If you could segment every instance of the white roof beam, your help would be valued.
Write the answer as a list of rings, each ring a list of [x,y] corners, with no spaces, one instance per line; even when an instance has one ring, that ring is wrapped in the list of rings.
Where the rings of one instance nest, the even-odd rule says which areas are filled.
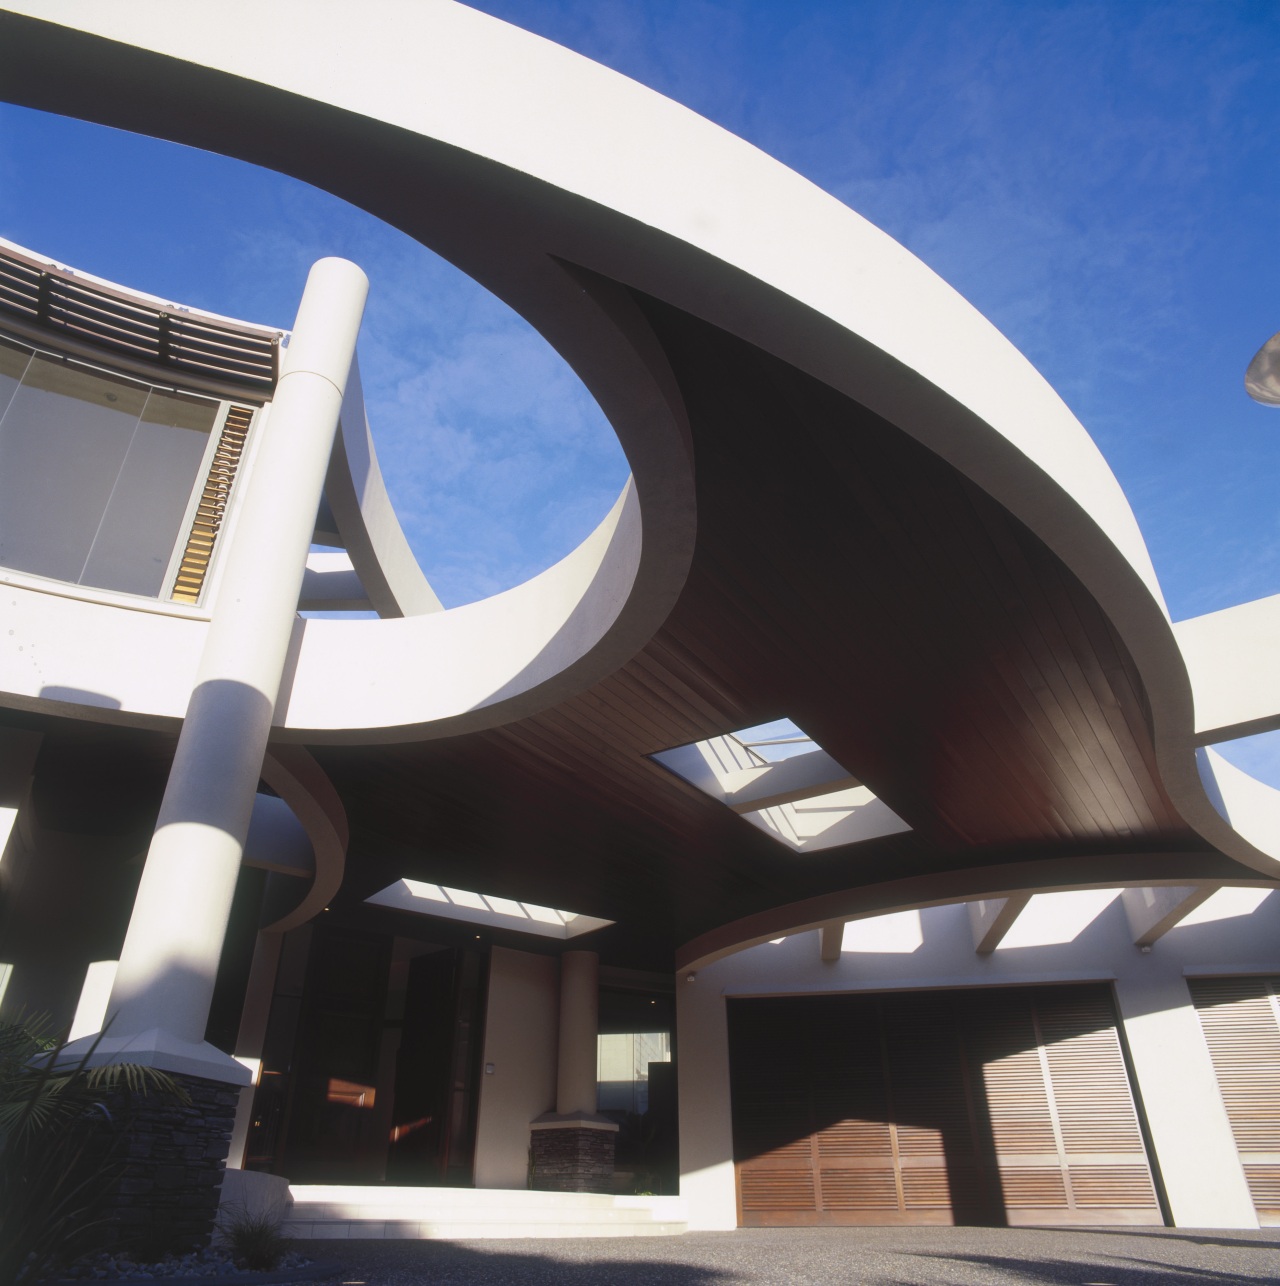
[[[421,570],[403,532],[385,488],[367,419],[358,361],[353,359],[343,400],[340,425],[334,442],[324,493],[344,548],[348,550],[372,606],[383,617],[421,615],[441,611],[442,605]]]
[[[725,774],[721,780],[725,803],[736,812],[742,813],[807,799],[861,785],[859,781],[823,750],[816,749],[772,764],[752,767]]]
[[[1215,893],[1219,887],[1212,884],[1189,886],[1166,886],[1127,888],[1122,891],[1121,900],[1136,946],[1142,947],[1151,945]]]
[[[372,606],[367,593],[348,553],[343,550],[308,553],[298,607],[303,610],[371,610]]]
[[[1176,623],[1173,627],[1193,688],[1197,743],[1204,745],[1280,728],[1280,668],[1273,663],[1280,643],[1280,595],[1273,595]]]
[[[845,922],[841,920],[834,920],[823,924],[820,928],[821,952],[821,961],[828,963],[838,962],[841,957]]]
[[[968,907],[976,954],[985,955],[993,953],[1031,899],[1031,893],[1019,893],[1003,899],[989,899],[969,902]]]
[[[310,836],[287,802],[277,797],[259,793],[255,797],[249,828],[245,842],[242,860],[244,866],[290,876],[309,878],[314,877],[316,868],[314,849]]]

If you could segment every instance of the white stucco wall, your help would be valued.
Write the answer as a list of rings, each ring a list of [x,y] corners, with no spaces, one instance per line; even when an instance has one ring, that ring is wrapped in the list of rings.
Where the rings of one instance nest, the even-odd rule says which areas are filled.
[[[522,1189],[526,1187],[531,1121],[555,1107],[559,1000],[559,969],[557,959],[494,946],[491,955],[483,1062],[495,1070],[482,1072],[475,1153],[475,1187]]]

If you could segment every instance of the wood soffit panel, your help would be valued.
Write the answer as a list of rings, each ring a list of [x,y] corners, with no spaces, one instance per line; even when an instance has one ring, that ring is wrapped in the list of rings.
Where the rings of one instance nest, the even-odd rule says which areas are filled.
[[[1136,669],[1094,601],[1052,553],[993,501],[896,429],[798,370],[668,306],[641,300],[687,399],[696,453],[699,539],[689,581],[663,629],[621,669],[569,701],[501,729],[415,744],[315,747],[349,811],[352,835],[346,882],[334,908],[351,908],[399,877],[417,878],[618,920],[588,941],[608,963],[665,970],[680,943],[740,917],[831,891],[1003,862],[1121,852],[1205,853],[1206,876],[1221,875],[1223,860],[1181,822],[1158,781]],[[650,759],[651,753],[787,715],[912,826],[910,833],[805,855],[792,852]],[[163,736],[4,712],[3,722],[47,729],[46,755],[71,757],[70,779],[99,794],[121,830],[130,807],[153,819],[173,741]],[[45,809],[76,811],[73,800],[46,800]]]
[[[897,429],[812,378],[675,309],[643,299],[687,400],[696,452],[699,535],[694,563],[682,596],[661,632],[621,670],[570,701],[505,728],[439,742],[316,750],[352,811],[351,900],[406,875],[538,901],[621,921],[598,939],[654,961],[700,931],[746,914],[831,890],[1001,860],[1122,851],[1207,850],[1176,814],[1157,778],[1136,669],[1096,604],[1050,550],[987,496]],[[802,857],[782,847],[648,758],[654,752],[785,715],[793,719],[913,827],[910,833]]]

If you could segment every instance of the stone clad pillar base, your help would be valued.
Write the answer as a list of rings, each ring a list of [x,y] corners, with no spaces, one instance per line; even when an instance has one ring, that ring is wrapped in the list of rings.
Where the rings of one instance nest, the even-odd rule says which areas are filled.
[[[236,1085],[180,1074],[171,1074],[190,1100],[185,1104],[173,1095],[152,1091],[144,1095],[120,1093],[107,1105],[125,1139],[114,1138],[109,1146],[119,1172],[108,1187],[105,1214],[113,1228],[115,1247],[150,1258],[201,1249],[208,1245],[213,1231],[239,1091]]]
[[[612,1192],[618,1125],[607,1118],[586,1114],[563,1117],[548,1113],[533,1122],[531,1128],[531,1188],[541,1191],[607,1193]]]

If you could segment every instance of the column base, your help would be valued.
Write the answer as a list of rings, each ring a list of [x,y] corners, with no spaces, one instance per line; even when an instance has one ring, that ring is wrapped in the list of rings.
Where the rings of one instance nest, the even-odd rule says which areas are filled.
[[[127,1133],[113,1148],[116,1176],[108,1185],[103,1212],[113,1230],[115,1246],[148,1259],[200,1249],[210,1243],[239,1092],[233,1085],[171,1072],[191,1101],[183,1103],[172,1095],[153,1092],[143,1095],[118,1094],[107,1104],[118,1127]]]
[[[533,1122],[531,1129],[531,1188],[541,1191],[610,1193],[613,1186],[617,1124],[605,1118],[590,1114],[563,1116],[549,1114]]]
[[[121,1036],[110,1032],[87,1035],[67,1044],[57,1055],[57,1067],[96,1067],[116,1063],[130,1063],[147,1066],[181,1076],[239,1086],[251,1084],[252,1075],[247,1067],[207,1042],[191,1042],[157,1028]]]

